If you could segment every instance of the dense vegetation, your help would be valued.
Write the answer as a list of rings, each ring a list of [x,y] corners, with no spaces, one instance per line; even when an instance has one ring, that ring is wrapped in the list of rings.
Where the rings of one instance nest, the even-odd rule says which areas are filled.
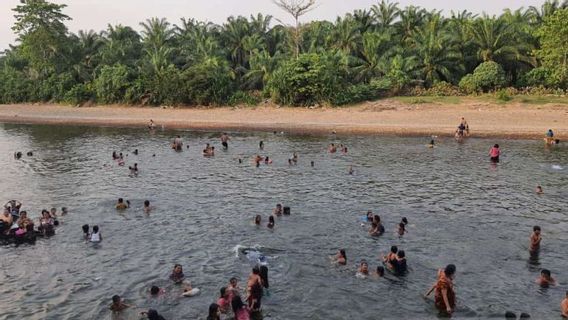
[[[500,16],[476,15],[466,11],[443,16],[440,11],[430,11],[414,6],[400,8],[397,4],[383,1],[366,10],[357,10],[332,22],[318,21],[292,26],[274,25],[271,16],[229,17],[223,26],[186,19],[173,25],[164,19],[153,18],[141,23],[141,33],[128,26],[111,25],[103,32],[85,31],[71,34],[64,23],[70,18],[63,13],[65,6],[42,0],[26,0],[14,9],[16,20],[13,30],[18,36],[17,43],[0,56],[0,103],[37,102],[49,101],[76,104],[87,101],[105,103],[214,105],[245,103],[253,104],[265,98],[272,98],[275,103],[294,105],[310,105],[320,103],[340,105],[396,94],[470,94],[513,87],[517,90],[563,91],[568,88],[568,2],[548,1],[539,8],[506,10]]]

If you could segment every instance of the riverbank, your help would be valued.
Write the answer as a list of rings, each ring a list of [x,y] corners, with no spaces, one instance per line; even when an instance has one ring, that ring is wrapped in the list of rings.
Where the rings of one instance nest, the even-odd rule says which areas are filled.
[[[568,105],[557,103],[541,105],[515,103],[503,105],[472,98],[461,98],[459,103],[443,102],[425,102],[415,103],[397,99],[386,99],[343,108],[293,108],[272,106],[205,108],[171,108],[116,106],[75,107],[52,105],[0,105],[0,122],[10,123],[63,125],[114,126],[146,126],[151,118],[159,126],[172,129],[182,129],[226,131],[282,131],[303,134],[326,134],[334,131],[341,134],[360,134],[414,136],[426,136],[431,135],[452,136],[462,116],[466,118],[470,126],[472,135],[478,137],[488,137],[530,139],[541,138],[549,128],[553,129],[559,138],[568,137]]]

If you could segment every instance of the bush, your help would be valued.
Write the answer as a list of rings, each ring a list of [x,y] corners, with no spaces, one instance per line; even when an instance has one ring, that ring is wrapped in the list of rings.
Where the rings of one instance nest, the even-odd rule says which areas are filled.
[[[94,81],[94,88],[98,102],[103,103],[115,103],[124,102],[125,94],[127,90],[131,85],[134,76],[127,66],[119,64],[114,64],[116,65],[102,67],[100,72]]]
[[[237,91],[229,98],[228,103],[230,106],[243,105],[250,105],[248,106],[258,105],[261,101],[262,100],[259,96],[254,94],[250,92],[241,91]]]
[[[81,103],[89,100],[93,98],[94,94],[92,90],[92,87],[90,83],[86,84],[77,84],[64,94],[63,102],[74,105],[77,105]]]
[[[340,89],[341,77],[337,62],[325,55],[311,54],[302,54],[296,59],[286,61],[276,70],[267,85],[272,98],[277,103],[296,106],[301,105],[307,106],[329,101]]]
[[[188,99],[190,103],[201,105],[221,105],[227,102],[228,98],[231,94],[233,89],[233,85],[231,76],[231,72],[225,61],[213,58],[194,65],[184,72],[183,77]]]
[[[25,77],[24,73],[12,68],[8,67],[0,71],[0,103],[8,104],[25,102],[30,100],[29,92],[32,85],[30,81]]]
[[[145,103],[148,103],[152,105],[159,105],[163,104],[170,105],[176,105],[183,102],[185,97],[184,90],[184,85],[181,72],[173,65],[169,65],[169,66],[158,72],[144,75],[141,80],[144,91]],[[130,100],[136,100],[136,94],[140,90],[131,90],[129,93],[127,89],[127,93],[124,97],[129,96]]]
[[[501,101],[506,102],[512,100],[511,96],[508,93],[506,89],[501,89],[495,93],[496,98]]]
[[[463,77],[458,86],[467,93],[485,92],[498,89],[507,85],[507,81],[505,73],[502,67],[496,62],[489,61],[482,63],[474,70],[473,74],[469,74]]]

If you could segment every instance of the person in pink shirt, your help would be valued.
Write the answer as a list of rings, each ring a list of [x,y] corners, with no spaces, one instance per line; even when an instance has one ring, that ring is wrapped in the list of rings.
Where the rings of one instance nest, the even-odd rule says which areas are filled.
[[[227,292],[226,287],[222,287],[220,290],[220,296],[218,300],[217,299],[217,304],[219,307],[221,313],[226,314],[229,310],[231,301],[228,299],[228,295],[229,296]]]
[[[489,152],[490,160],[495,163],[499,162],[500,151],[499,146],[498,144],[495,144],[490,150]]]
[[[234,296],[231,302],[233,311],[235,316],[235,320],[250,320],[250,312],[248,307],[244,305],[244,304],[240,296]]]

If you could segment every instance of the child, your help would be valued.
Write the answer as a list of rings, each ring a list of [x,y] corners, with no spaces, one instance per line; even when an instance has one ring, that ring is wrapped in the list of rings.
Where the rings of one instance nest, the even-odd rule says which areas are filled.
[[[402,221],[401,223],[399,223],[398,231],[398,235],[401,237],[405,234],[406,230],[405,229],[405,225]]]
[[[150,293],[152,297],[156,297],[165,293],[165,290],[157,286],[152,286],[150,290]]]
[[[130,305],[124,303],[122,298],[118,295],[114,295],[112,298],[112,303],[110,306],[110,310],[114,311],[115,312],[119,312],[125,309],[130,307]]]
[[[145,200],[144,202],[144,206],[143,209],[145,213],[150,213],[150,212],[152,209],[151,205],[150,207],[150,202],[149,200]]]
[[[229,300],[229,296],[227,292],[226,287],[222,287],[220,290],[220,296],[217,302],[218,305],[221,313],[226,314],[229,310],[231,301]]]
[[[90,237],[89,229],[89,225],[87,224],[86,224],[82,226],[83,234],[84,232],[83,237],[85,241],[89,241]]]
[[[384,267],[382,266],[377,266],[376,272],[375,275],[377,278],[381,278],[384,277]]]
[[[232,308],[235,316],[235,320],[250,320],[250,312],[248,307],[244,305],[244,304],[240,296],[234,296],[231,302]]]
[[[130,203],[127,199],[126,203],[125,203],[123,198],[119,198],[115,207],[118,210],[124,210],[128,208]]]
[[[63,216],[68,214],[68,210],[67,207],[62,207],[61,210],[62,211],[61,215]]]
[[[227,299],[230,301],[232,301],[233,297],[236,296],[240,295],[240,291],[241,291],[240,287],[238,285],[238,279],[234,277],[233,276],[230,280],[229,284],[226,289],[227,295]]]
[[[256,215],[255,219],[254,220],[254,224],[258,226],[261,224],[261,215]]]
[[[538,226],[534,226],[533,229],[533,233],[530,238],[530,244],[529,251],[532,252],[537,252],[540,248],[540,244],[542,239],[541,236],[541,228]]]
[[[496,144],[490,149],[489,153],[490,159],[493,163],[498,163],[499,161],[500,151],[499,146],[500,145]]]
[[[539,194],[543,194],[543,190],[541,186],[539,184],[536,188],[536,193]]]
[[[98,225],[94,225],[96,226],[93,226],[93,231],[91,235],[90,236],[90,242],[96,243],[101,242],[102,238],[101,234],[100,234]]]
[[[333,257],[332,258],[333,261],[339,265],[346,265],[346,253],[344,249],[340,249],[337,254]]]
[[[382,258],[385,263],[389,263],[389,262],[397,259],[398,246],[391,246],[390,253]]]
[[[556,281],[551,277],[551,273],[550,270],[544,269],[541,270],[541,274],[540,276],[536,281],[540,286],[545,288],[547,287],[556,285]]]
[[[275,224],[274,216],[270,215],[272,216],[269,216],[269,221],[267,225],[267,226],[269,229],[273,229]]]
[[[365,277],[369,275],[368,267],[368,263],[366,261],[362,261],[360,264],[360,265],[357,276],[360,276]]]

